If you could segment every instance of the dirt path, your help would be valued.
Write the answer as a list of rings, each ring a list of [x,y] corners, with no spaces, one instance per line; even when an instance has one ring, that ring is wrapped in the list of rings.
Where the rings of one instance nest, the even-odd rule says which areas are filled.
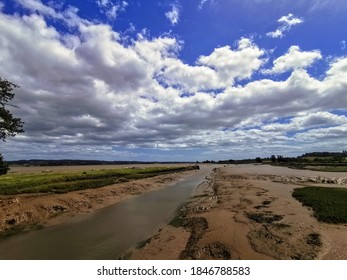
[[[331,225],[319,222],[312,216],[312,212],[292,197],[293,188],[308,184],[317,185],[347,187],[345,178],[347,174],[323,174],[310,171],[299,172],[295,170],[291,171],[286,168],[275,168],[275,172],[271,174],[268,166],[238,166],[217,168],[208,183],[200,186],[195,197],[179,212],[182,218],[180,227],[167,226],[160,230],[142,249],[132,251],[131,259],[138,259],[343,259],[347,259],[347,224]]]

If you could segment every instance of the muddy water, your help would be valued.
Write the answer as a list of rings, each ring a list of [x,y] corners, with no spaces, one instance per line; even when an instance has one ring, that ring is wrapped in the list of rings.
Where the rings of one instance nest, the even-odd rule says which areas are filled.
[[[129,249],[150,236],[162,225],[170,220],[179,206],[190,197],[194,188],[204,181],[206,176],[211,173],[212,167],[203,167],[200,171],[192,175],[187,176],[182,180],[157,191],[144,194],[116,204],[104,208],[94,213],[79,217],[61,225],[51,227],[38,231],[22,235],[16,236],[0,242],[0,259],[117,259],[123,256]]]

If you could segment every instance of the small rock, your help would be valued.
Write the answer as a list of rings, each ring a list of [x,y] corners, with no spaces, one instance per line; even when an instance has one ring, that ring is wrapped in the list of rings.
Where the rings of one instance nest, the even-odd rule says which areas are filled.
[[[8,219],[4,222],[6,222],[6,224],[10,225],[14,225],[16,222],[16,220],[14,219]]]

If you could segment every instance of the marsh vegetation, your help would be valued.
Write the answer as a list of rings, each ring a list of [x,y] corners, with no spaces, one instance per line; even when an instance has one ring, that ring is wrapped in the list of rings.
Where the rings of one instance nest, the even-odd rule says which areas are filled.
[[[347,223],[347,188],[337,188],[315,187],[305,187],[301,188],[294,189],[293,196],[294,197],[301,202],[306,206],[311,207],[314,212],[314,216],[320,221],[328,223]]]
[[[186,167],[180,166],[174,167],[157,167],[135,168],[122,168],[111,170],[92,170],[80,171],[48,172],[21,174],[8,174],[0,177],[0,194],[5,195],[11,195],[23,193],[64,193],[72,191],[94,188],[97,188],[121,182],[125,182],[131,180],[152,177],[157,175],[194,169],[199,167],[191,166]]]

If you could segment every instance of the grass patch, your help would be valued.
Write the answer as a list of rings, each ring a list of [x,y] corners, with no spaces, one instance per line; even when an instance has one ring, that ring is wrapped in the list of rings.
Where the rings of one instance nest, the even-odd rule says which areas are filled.
[[[108,170],[96,170],[88,171],[51,173],[9,174],[0,177],[0,194],[7,195],[11,195],[23,193],[37,193],[46,192],[61,193],[92,188],[96,188],[124,181],[144,178],[175,172],[196,169],[195,165],[186,167],[160,167],[138,168],[127,168]]]
[[[306,166],[305,169],[307,169],[315,171],[334,172],[347,172],[347,166]]]
[[[311,245],[320,246],[318,247],[322,246],[322,243],[321,238],[319,233],[310,233],[312,234],[308,234],[306,239],[306,243],[310,245]]]
[[[282,220],[284,216],[283,215],[279,215],[268,213],[247,213],[247,217],[251,220],[252,220],[258,223],[267,223],[272,224],[270,223],[276,222]]]
[[[177,216],[173,218],[169,223],[169,225],[176,228],[183,227],[183,224],[184,218],[180,217],[181,216]]]
[[[314,212],[314,216],[320,221],[328,223],[347,223],[347,189],[343,188],[337,188],[315,187],[306,187],[294,189],[293,197],[300,201],[304,205],[312,208]]]

